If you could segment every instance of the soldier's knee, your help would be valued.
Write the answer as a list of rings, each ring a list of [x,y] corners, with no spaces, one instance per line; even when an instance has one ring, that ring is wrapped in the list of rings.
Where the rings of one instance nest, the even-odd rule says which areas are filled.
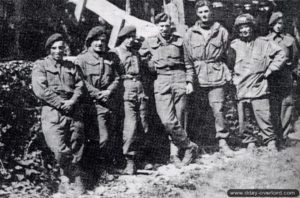
[[[212,109],[214,114],[218,114],[222,113],[223,109],[223,101],[214,101],[213,103],[212,101],[210,105]]]

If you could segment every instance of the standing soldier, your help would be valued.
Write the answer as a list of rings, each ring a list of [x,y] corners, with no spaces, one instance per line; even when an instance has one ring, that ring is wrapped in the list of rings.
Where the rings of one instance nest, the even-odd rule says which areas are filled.
[[[299,52],[297,48],[295,39],[291,35],[284,33],[284,25],[283,14],[280,12],[276,12],[271,15],[269,22],[270,29],[270,33],[268,36],[269,39],[276,42],[283,48],[286,53],[287,59],[286,63],[281,69],[270,76],[270,87],[272,103],[274,107],[274,124],[279,125],[277,127],[280,131],[280,135],[283,140],[286,140],[290,132],[293,131],[293,126],[292,119],[294,107],[293,102],[292,92],[293,82],[293,78],[292,74],[298,63],[298,54]]]
[[[122,173],[125,174],[132,175],[136,173],[136,166],[137,142],[136,143],[137,137],[138,123],[141,122],[141,125],[145,133],[148,133],[149,129],[147,117],[147,104],[149,98],[147,92],[148,91],[147,84],[147,72],[143,66],[142,68],[140,56],[138,52],[135,48],[136,32],[136,28],[133,26],[126,26],[119,31],[117,47],[113,50],[119,58],[120,74],[121,80],[123,85],[122,87],[124,103],[124,112],[123,141],[123,154],[125,155],[126,163],[126,167]]]
[[[155,21],[160,31],[158,35],[153,37],[149,37],[143,44],[141,50],[141,54],[150,58],[148,66],[151,70],[156,72],[157,78],[154,83],[154,92],[157,112],[166,130],[170,135],[172,142],[179,150],[175,153],[171,151],[171,159],[177,167],[190,164],[195,157],[198,147],[195,143],[191,142],[187,136],[187,133],[185,129],[186,94],[190,94],[193,90],[192,82],[193,80],[193,68],[188,65],[187,68],[184,64],[183,49],[183,39],[177,34],[172,31],[170,17],[163,12],[155,17]],[[180,150],[185,153],[181,161],[179,154]]]
[[[86,38],[85,43],[86,50],[78,56],[76,62],[80,66],[83,73],[84,81],[87,89],[88,95],[85,100],[86,125],[90,127],[86,129],[89,132],[87,137],[91,142],[98,142],[99,147],[101,154],[108,154],[104,152],[109,138],[109,121],[111,121],[110,113],[111,109],[111,97],[114,91],[117,89],[119,80],[116,70],[114,54],[107,51],[108,47],[107,46],[108,37],[106,28],[103,26],[96,26],[90,30]],[[103,156],[92,156],[99,159]],[[94,150],[98,152],[98,149]]]
[[[215,120],[216,137],[219,141],[219,145],[220,149],[224,154],[229,156],[233,155],[233,151],[229,147],[226,140],[229,135],[229,133],[225,126],[225,121],[223,112],[224,94],[224,86],[226,82],[231,80],[231,75],[224,61],[228,43],[228,32],[220,23],[213,21],[212,14],[212,6],[210,2],[206,0],[201,0],[196,3],[195,8],[196,13],[199,19],[187,32],[185,40],[185,63],[187,68],[194,67],[197,77],[195,90],[196,102],[193,107],[196,114],[193,119],[192,125],[198,128],[197,124],[198,122],[199,116],[207,116],[207,107],[210,106],[213,112]],[[201,104],[197,104],[198,101]]]
[[[43,104],[42,109],[42,128],[45,138],[47,144],[55,155],[55,157],[61,169],[61,183],[59,187],[59,192],[64,192],[68,186],[69,179],[75,177],[76,190],[81,194],[85,193],[85,188],[82,181],[82,170],[80,164],[84,146],[84,137],[82,116],[82,112],[78,103],[83,91],[83,82],[80,77],[77,68],[73,63],[63,60],[65,42],[63,36],[57,33],[49,37],[45,45],[48,55],[46,58],[36,61],[32,73],[32,80],[33,90],[37,97],[42,100]]]
[[[269,39],[264,37],[257,37],[254,33],[254,27],[255,25],[253,16],[249,14],[242,14],[235,19],[234,28],[238,34],[238,38],[232,41],[230,47],[230,53],[229,57],[233,59],[230,61],[234,67],[234,73],[233,82],[237,88],[238,109],[240,130],[242,134],[245,127],[245,107],[251,105],[257,123],[260,129],[261,135],[264,143],[268,145],[268,149],[272,151],[276,151],[276,136],[274,132],[274,128],[271,122],[271,115],[270,111],[268,77],[275,71],[279,70],[285,62],[286,56],[283,50],[273,42],[269,41]],[[248,145],[248,148],[253,149],[255,145],[254,141],[256,140],[254,136]]]

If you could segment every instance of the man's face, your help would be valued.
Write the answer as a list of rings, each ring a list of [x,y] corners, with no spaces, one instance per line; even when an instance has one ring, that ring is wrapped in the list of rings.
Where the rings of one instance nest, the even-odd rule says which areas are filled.
[[[158,25],[159,30],[161,35],[163,36],[161,37],[166,37],[170,36],[171,32],[171,24],[170,20],[168,20],[164,22],[159,22]]]
[[[208,6],[203,6],[198,8],[196,13],[200,20],[205,23],[206,22],[210,22],[212,19],[212,12]]]
[[[129,34],[128,34],[123,41],[123,45],[128,48],[132,47],[136,38],[136,34],[137,33],[133,32]]]
[[[53,43],[50,49],[50,55],[54,60],[58,61],[63,59],[64,53],[65,45],[64,41],[57,41]]]
[[[239,36],[242,38],[250,38],[252,36],[253,32],[252,27],[248,24],[242,24],[244,25],[240,25],[239,28]]]
[[[275,24],[273,27],[273,31],[276,33],[282,33],[284,25],[283,24],[283,20],[281,19],[279,19]]]
[[[95,52],[97,53],[104,52],[106,51],[107,41],[107,37],[104,35],[100,35],[102,36],[99,36],[95,38],[94,39],[91,43],[90,48],[91,49]]]

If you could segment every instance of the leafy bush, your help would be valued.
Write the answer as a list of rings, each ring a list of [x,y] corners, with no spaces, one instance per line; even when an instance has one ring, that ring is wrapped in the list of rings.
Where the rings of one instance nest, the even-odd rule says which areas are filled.
[[[41,196],[45,191],[51,191],[49,182],[55,182],[58,170],[52,156],[51,152],[46,148],[44,143],[40,125],[40,108],[39,102],[35,97],[31,85],[31,78],[32,62],[13,61],[12,62],[0,63],[0,178],[1,188],[8,192],[12,192],[16,190],[25,194],[33,190],[37,193],[41,192]]]

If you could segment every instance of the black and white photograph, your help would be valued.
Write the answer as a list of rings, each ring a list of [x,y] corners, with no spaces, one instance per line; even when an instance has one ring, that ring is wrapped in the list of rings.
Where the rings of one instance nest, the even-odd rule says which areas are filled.
[[[184,198],[277,197],[281,198],[300,197],[300,0],[0,0],[0,198]]]

